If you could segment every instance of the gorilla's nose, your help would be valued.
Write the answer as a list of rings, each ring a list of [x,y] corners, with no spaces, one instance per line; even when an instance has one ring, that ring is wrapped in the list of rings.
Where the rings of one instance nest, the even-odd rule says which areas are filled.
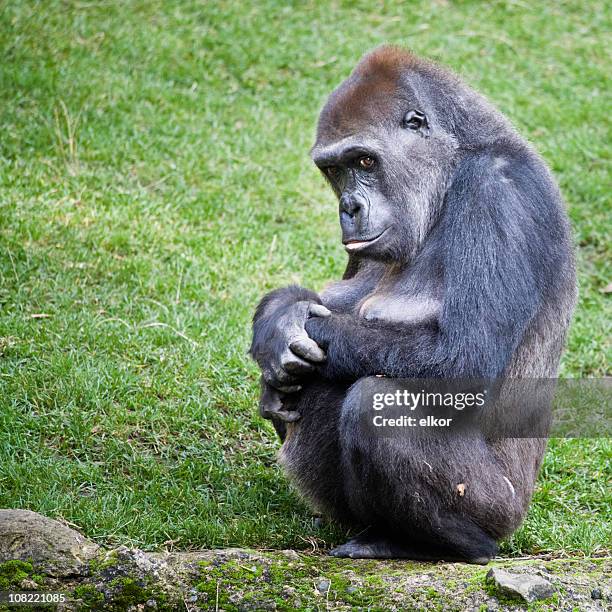
[[[365,213],[367,206],[366,202],[354,195],[343,194],[340,199],[340,223],[343,235],[343,241],[349,240],[367,232],[367,227],[363,227],[364,223],[367,224],[367,219],[368,215]]]
[[[359,212],[362,207],[362,203],[355,196],[344,194],[340,198],[340,210],[344,215],[348,215],[351,219],[355,217]]]

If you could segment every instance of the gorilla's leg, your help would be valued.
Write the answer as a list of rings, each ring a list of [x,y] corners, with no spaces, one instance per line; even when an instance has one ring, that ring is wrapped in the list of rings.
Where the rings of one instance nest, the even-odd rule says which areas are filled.
[[[286,408],[299,411],[302,416],[298,422],[287,424],[287,435],[280,454],[281,463],[299,490],[315,509],[349,526],[369,529],[333,551],[333,555],[360,558],[409,558],[417,560],[458,560],[485,564],[497,551],[496,539],[516,526],[523,511],[520,502],[510,494],[505,476],[488,446],[480,439],[441,435],[434,431],[408,428],[389,438],[377,433],[363,421],[365,406],[360,405],[361,381],[350,387],[316,380],[294,397],[295,404]],[[464,484],[464,495],[458,493],[457,484]]]
[[[372,407],[361,399],[363,379],[351,387],[343,403],[338,430],[340,444],[342,481],[346,502],[355,523],[371,526],[368,530],[333,551],[334,556],[377,558],[411,558],[417,560],[459,560],[484,564],[497,553],[496,539],[512,530],[520,520],[523,510],[522,503],[509,492],[506,475],[485,441],[476,436],[463,437],[458,433],[415,427],[400,428],[393,432],[383,432],[372,426]]]
[[[433,542],[420,542],[415,537],[411,543],[404,540],[402,535],[392,537],[384,532],[369,528],[344,544],[332,549],[329,554],[336,557],[386,559],[408,559],[420,561],[433,561],[444,560],[449,562],[462,561],[478,564],[485,564],[497,553],[498,547],[494,540],[477,528],[468,524],[461,526],[461,541],[467,541],[468,545],[461,547],[444,546]]]
[[[338,432],[340,413],[347,389],[347,385],[325,381],[313,381],[300,392],[285,398],[286,410],[300,412],[301,418],[294,423],[283,423],[287,431],[278,433],[285,439],[279,455],[280,462],[294,484],[315,510],[346,524],[353,523],[344,492],[344,475],[342,470]]]

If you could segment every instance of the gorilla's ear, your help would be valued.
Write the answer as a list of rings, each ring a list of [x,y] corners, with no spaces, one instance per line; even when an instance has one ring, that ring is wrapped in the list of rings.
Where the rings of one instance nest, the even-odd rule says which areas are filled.
[[[458,167],[445,201],[445,211],[440,221],[440,241],[445,273],[445,296],[440,321],[447,358],[454,361],[458,375],[501,376],[542,298],[544,275],[557,268],[554,262],[546,261],[542,271],[543,258],[554,258],[555,249],[545,223],[548,214],[559,215],[550,186],[542,178],[542,169],[536,166],[539,160],[533,156],[516,157],[504,149],[469,154]],[[553,227],[560,222],[554,219]]]
[[[406,112],[402,120],[402,127],[415,132],[424,137],[429,137],[430,129],[428,119],[425,113],[417,109],[413,109]]]

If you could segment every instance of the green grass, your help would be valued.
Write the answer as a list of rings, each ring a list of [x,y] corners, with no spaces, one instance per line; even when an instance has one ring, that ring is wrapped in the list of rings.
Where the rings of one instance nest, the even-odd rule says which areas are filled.
[[[307,157],[318,111],[326,95],[351,69],[363,52],[383,42],[401,43],[451,66],[500,107],[550,162],[567,199],[579,249],[581,297],[563,366],[565,376],[599,376],[609,373],[610,296],[600,290],[610,282],[608,124],[610,63],[603,37],[610,24],[609,5],[604,2],[342,2],[49,1],[0,3],[0,506],[29,508],[76,523],[86,534],[103,542],[186,548],[238,545],[305,548],[343,536],[333,528],[315,529],[310,514],[289,487],[273,459],[278,445],[270,425],[256,417],[257,370],[247,357],[251,314],[261,294],[291,281],[317,289],[342,273],[345,257],[339,243],[334,200]],[[610,545],[610,440],[561,440],[552,442],[527,522],[503,549],[513,555],[545,550],[592,553]]]

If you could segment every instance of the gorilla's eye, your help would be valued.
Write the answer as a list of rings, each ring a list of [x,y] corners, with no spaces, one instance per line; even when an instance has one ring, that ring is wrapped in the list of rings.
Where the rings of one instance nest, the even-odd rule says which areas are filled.
[[[375,164],[375,160],[371,157],[367,156],[364,156],[359,159],[359,163],[360,167],[364,169],[369,170],[373,168]]]
[[[420,111],[416,110],[411,110],[406,113],[403,119],[402,123],[403,127],[412,130],[417,131],[424,127],[427,127],[427,119],[424,113]]]
[[[324,169],[325,174],[332,180],[338,180],[341,176],[342,172],[340,167],[336,166],[329,166]]]

